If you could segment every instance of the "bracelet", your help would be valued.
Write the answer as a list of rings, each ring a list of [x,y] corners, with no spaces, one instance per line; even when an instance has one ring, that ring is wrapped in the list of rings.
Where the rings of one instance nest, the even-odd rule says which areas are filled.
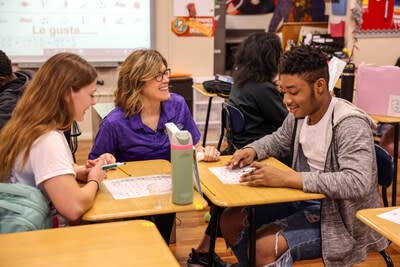
[[[99,182],[96,180],[89,180],[88,179],[87,184],[90,182],[95,182],[97,185],[97,192],[99,189]]]

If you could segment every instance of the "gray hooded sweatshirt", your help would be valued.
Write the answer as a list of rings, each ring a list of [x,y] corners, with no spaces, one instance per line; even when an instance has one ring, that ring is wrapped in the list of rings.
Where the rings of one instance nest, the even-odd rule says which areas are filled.
[[[380,200],[378,186],[376,156],[371,128],[376,126],[370,117],[364,112],[345,100],[337,99],[329,124],[328,137],[329,146],[326,158],[324,172],[311,172],[299,142],[299,135],[304,119],[296,120],[292,113],[288,115],[283,124],[277,131],[258,140],[247,146],[255,149],[259,160],[270,156],[277,157],[283,157],[292,153],[292,169],[302,173],[303,192],[326,194],[326,198],[322,200],[321,209],[321,222],[322,256],[326,266],[351,266],[365,260],[369,252],[382,250],[388,245],[388,241],[382,236],[358,220],[355,215],[359,209],[376,208],[380,206]]]

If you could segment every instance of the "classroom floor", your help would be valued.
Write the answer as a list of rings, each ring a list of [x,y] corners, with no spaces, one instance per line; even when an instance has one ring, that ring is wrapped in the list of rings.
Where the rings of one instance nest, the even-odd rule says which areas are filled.
[[[186,212],[177,214],[176,243],[170,245],[170,249],[175,255],[181,266],[187,266],[186,264],[191,248],[195,248],[200,241],[207,226],[207,224],[204,219],[204,214],[209,210]],[[86,160],[89,152],[92,145],[92,141],[79,141],[78,149],[75,155],[78,164],[83,164]],[[236,258],[230,250],[227,250],[223,239],[218,239],[216,243],[216,251],[221,258],[225,261],[232,262],[236,262]],[[387,266],[379,253],[370,253],[366,261],[354,266],[361,267],[376,267]],[[393,244],[391,244],[387,250],[392,259],[395,266],[400,265],[400,247]],[[294,263],[294,266],[299,267],[320,267],[324,266],[321,259],[311,260]],[[398,180],[397,185],[398,190],[397,195],[397,202],[400,203],[400,183]],[[391,186],[388,190],[389,199],[389,203],[391,203]]]

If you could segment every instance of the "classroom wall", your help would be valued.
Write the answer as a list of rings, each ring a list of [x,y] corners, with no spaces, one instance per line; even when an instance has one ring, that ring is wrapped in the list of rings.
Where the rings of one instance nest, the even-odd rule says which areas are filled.
[[[155,18],[156,16],[155,28],[156,32],[155,37],[155,47],[167,60],[173,72],[180,73],[188,73],[197,76],[208,76],[213,75],[213,48],[213,37],[178,37],[170,31],[171,22],[174,18],[172,8],[173,0],[155,0]],[[113,92],[116,87],[118,72],[118,68],[99,68],[99,80],[104,80],[104,86],[98,86],[97,91],[97,102],[101,103],[113,101]],[[96,112],[92,109],[87,111],[83,122],[79,123],[82,133],[79,140],[92,140],[96,134],[93,129],[92,121],[96,121]]]
[[[170,27],[173,16],[172,8],[173,0],[155,0],[156,31],[155,38],[155,48],[165,56],[174,73],[189,73],[195,76],[208,76],[213,75],[213,63],[214,38],[210,37],[178,37],[170,31]],[[393,65],[397,57],[400,56],[400,37],[394,38],[360,38],[357,44],[359,49],[354,51],[354,56],[353,61],[358,65],[363,61],[366,63],[373,63],[379,65]],[[98,68],[99,80],[104,80],[104,85],[97,88],[97,102],[113,102],[113,93],[117,82],[118,68]],[[354,40],[352,35],[355,25],[351,17],[351,9],[355,6],[356,0],[348,0],[347,13],[344,17],[347,26],[345,34],[346,46],[351,52]],[[96,113],[91,109],[87,111],[83,122],[79,123],[82,133],[79,140],[92,140],[96,134],[93,130],[92,122]]]
[[[396,60],[400,55],[400,37],[371,37],[367,38],[363,37],[364,38],[358,38],[356,45],[359,49],[354,49],[353,62],[358,66],[362,62],[370,64],[383,65],[394,65]],[[351,51],[354,43],[353,32],[355,28],[355,24],[351,16],[351,11],[355,6],[357,0],[349,0],[347,3],[347,12],[345,17],[346,27],[345,37],[346,47]]]

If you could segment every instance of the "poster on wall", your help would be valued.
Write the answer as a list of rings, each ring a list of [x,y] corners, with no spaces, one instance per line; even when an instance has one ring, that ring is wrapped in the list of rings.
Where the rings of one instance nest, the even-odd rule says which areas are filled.
[[[215,28],[217,23],[214,17],[214,0],[174,0],[173,5],[173,12],[174,18],[171,23],[171,29],[177,36],[181,37],[200,36],[205,37],[209,37],[214,36]]]
[[[226,13],[230,15],[239,15],[260,14],[264,14],[268,13],[273,12],[274,8],[278,1],[270,0],[227,0],[226,3]]]
[[[356,37],[385,36],[400,36],[400,0],[358,0],[352,15],[355,20],[357,24],[355,35]]]

